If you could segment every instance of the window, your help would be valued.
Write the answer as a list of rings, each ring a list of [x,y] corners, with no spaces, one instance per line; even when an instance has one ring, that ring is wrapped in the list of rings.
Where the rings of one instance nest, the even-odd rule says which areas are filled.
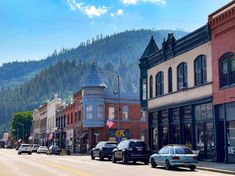
[[[161,71],[159,72],[158,72],[155,78],[156,86],[156,96],[159,96],[163,94],[164,92],[164,79],[163,72]]]
[[[129,109],[127,105],[126,105],[122,107],[122,119],[124,120],[128,120],[128,113]]]
[[[168,70],[168,91],[169,93],[172,92],[172,70],[171,66]]]
[[[142,82],[142,99],[145,100],[147,99],[147,83],[146,79],[143,79]]]
[[[91,105],[87,105],[85,109],[86,109],[86,118],[90,120],[93,119],[93,106]]]
[[[67,125],[71,124],[70,123],[70,117],[68,113],[67,120]]]
[[[111,120],[113,120],[115,117],[115,108],[113,107],[109,107],[109,114],[108,118]]]
[[[204,84],[207,82],[207,70],[206,57],[205,55],[201,55],[197,57],[194,62],[195,78],[194,77],[195,81],[195,85],[199,85]]]
[[[97,108],[97,119],[99,120],[103,120],[103,105],[98,105]]]
[[[73,124],[73,113],[71,113],[71,124]]]
[[[179,64],[177,68],[177,82],[178,82],[177,86],[178,90],[182,89],[187,88],[187,63],[183,62],[184,63]]]
[[[220,87],[231,86],[229,85],[235,84],[235,54],[233,53],[225,53],[220,59]]]
[[[153,98],[153,78],[154,77],[150,76],[150,82],[149,80],[150,86],[150,98]]]

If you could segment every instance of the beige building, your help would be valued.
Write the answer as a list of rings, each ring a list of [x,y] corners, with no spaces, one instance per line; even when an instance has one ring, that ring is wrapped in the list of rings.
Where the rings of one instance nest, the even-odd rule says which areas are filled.
[[[34,143],[39,143],[40,133],[40,113],[38,109],[35,109],[33,112],[33,139]]]
[[[147,112],[149,123],[149,132],[150,146],[151,150],[158,150],[162,147],[168,144],[183,144],[188,146],[194,150],[200,150],[200,159],[215,160],[215,141],[214,122],[212,100],[212,67],[211,46],[209,26],[206,25],[178,40],[175,39],[173,34],[168,34],[167,40],[162,42],[162,47],[160,50],[152,37],[140,60],[140,72],[141,78],[140,83],[140,95],[142,112]]]

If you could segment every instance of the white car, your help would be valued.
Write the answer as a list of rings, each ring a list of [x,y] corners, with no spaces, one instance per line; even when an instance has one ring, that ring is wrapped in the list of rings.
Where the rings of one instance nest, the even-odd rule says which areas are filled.
[[[43,153],[47,154],[48,152],[48,148],[45,146],[40,146],[37,151],[38,154]]]
[[[28,153],[30,156],[32,152],[31,149],[31,145],[29,144],[21,144],[21,145],[18,150],[18,154],[21,155],[23,153]]]

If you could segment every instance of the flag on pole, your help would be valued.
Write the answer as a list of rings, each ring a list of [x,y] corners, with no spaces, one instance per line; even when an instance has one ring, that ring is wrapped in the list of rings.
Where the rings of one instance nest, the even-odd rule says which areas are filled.
[[[114,124],[111,120],[107,120],[106,124],[110,129]]]
[[[48,140],[52,140],[53,138],[53,133],[50,133],[48,137]]]

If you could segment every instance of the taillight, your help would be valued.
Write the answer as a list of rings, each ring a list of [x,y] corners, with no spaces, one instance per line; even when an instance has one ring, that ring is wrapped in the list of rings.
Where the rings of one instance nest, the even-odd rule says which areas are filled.
[[[178,156],[172,156],[172,160],[179,160],[181,158]]]
[[[198,160],[198,156],[193,156],[193,160]]]
[[[133,148],[128,148],[128,151],[133,151]]]

